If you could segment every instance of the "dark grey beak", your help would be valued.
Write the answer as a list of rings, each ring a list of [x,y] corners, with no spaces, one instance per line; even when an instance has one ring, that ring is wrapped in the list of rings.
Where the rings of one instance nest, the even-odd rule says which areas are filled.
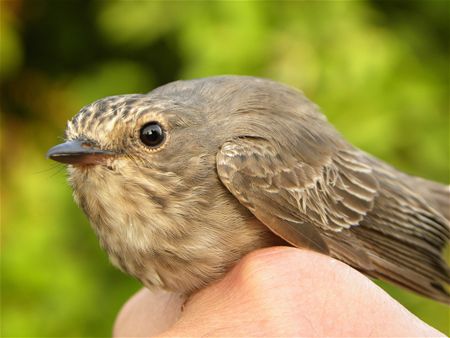
[[[115,154],[114,152],[100,149],[94,146],[88,141],[75,140],[73,141],[69,141],[55,146],[48,150],[46,157],[62,163],[68,164],[81,165],[88,165],[99,164],[104,163],[105,160]]]

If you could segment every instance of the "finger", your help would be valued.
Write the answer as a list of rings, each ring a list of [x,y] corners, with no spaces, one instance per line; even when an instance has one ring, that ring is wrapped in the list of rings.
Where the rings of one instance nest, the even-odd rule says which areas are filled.
[[[114,326],[113,333],[113,337],[149,337],[157,335],[167,330],[176,322],[180,315],[182,305],[185,298],[178,294],[161,291],[153,291],[143,288],[134,295],[123,307],[118,315]]]
[[[443,336],[418,319],[366,277],[357,271],[341,262],[327,256],[310,251],[283,247],[259,250],[246,256],[220,281],[194,294],[187,303],[181,318],[164,336],[329,336]]]

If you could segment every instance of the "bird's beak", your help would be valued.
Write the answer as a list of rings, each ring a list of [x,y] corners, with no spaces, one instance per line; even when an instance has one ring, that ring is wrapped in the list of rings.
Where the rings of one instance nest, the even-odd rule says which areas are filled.
[[[100,164],[104,162],[107,158],[115,154],[113,151],[103,150],[94,146],[88,141],[73,140],[55,146],[48,150],[46,157],[62,163],[68,164],[79,165],[89,165]]]

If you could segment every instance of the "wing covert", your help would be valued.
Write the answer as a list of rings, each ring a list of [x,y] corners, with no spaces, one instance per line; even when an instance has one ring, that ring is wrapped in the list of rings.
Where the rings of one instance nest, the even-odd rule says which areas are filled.
[[[288,151],[279,149],[272,143],[264,138],[252,137],[245,137],[226,142],[217,155],[217,168],[220,179],[230,192],[262,222],[278,235],[292,244],[298,246],[307,246],[325,253],[329,252],[326,233],[340,232],[353,226],[357,226],[373,206],[377,190],[377,183],[371,172],[371,168],[358,159],[358,151],[351,149],[341,150],[328,156],[321,154],[323,166],[312,165],[300,161]]]

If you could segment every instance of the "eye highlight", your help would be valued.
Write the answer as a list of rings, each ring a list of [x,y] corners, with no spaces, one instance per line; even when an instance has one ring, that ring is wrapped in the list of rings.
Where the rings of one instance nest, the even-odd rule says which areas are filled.
[[[165,137],[165,133],[163,129],[159,123],[154,121],[153,121],[144,125],[140,130],[140,140],[147,146],[152,147],[156,147],[158,146],[164,141]]]

